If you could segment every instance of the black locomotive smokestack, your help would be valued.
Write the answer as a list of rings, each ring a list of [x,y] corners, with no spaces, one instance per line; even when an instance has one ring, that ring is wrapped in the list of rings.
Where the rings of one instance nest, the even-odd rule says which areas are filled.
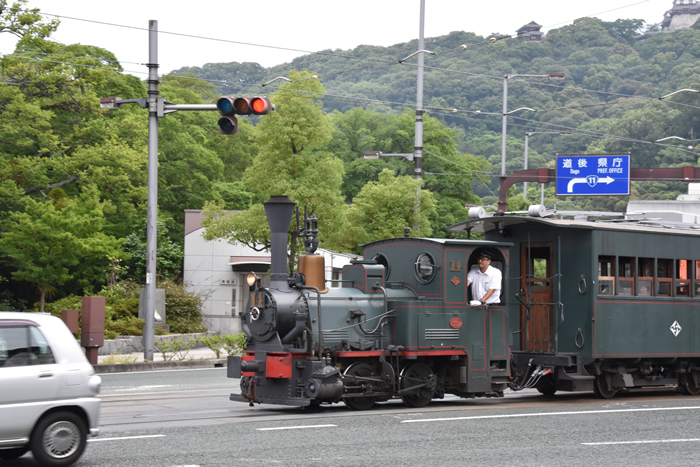
[[[271,284],[280,281],[287,285],[287,239],[288,231],[295,206],[295,203],[286,196],[271,196],[271,198],[264,203],[265,210],[271,232]]]

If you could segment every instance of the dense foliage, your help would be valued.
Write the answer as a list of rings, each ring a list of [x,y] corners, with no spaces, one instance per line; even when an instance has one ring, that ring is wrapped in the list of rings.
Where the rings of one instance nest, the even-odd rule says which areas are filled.
[[[210,64],[180,70],[162,78],[159,93],[169,101],[185,104],[213,103],[219,95],[268,94],[278,109],[266,117],[240,118],[236,136],[219,135],[216,112],[177,112],[159,120],[159,166],[158,273],[167,290],[168,321],[175,331],[201,329],[198,299],[183,293],[181,278],[185,210],[206,208],[208,235],[264,249],[270,241],[261,203],[271,195],[284,193],[319,216],[321,247],[357,252],[357,245],[413,229],[413,235],[446,236],[443,227],[466,219],[465,204],[494,204],[501,158],[501,112],[504,74],[566,73],[564,82],[514,76],[508,83],[508,110],[529,106],[537,112],[518,112],[508,117],[506,174],[523,168],[525,131],[535,131],[529,140],[529,167],[553,167],[555,154],[631,152],[634,167],[697,165],[695,144],[676,139],[650,144],[669,135],[695,141],[700,133],[700,94],[685,92],[658,99],[679,89],[700,89],[700,26],[640,38],[645,26],[641,20],[604,21],[584,17],[549,33],[542,43],[526,43],[513,38],[495,41],[463,31],[428,39],[424,85],[423,181],[413,180],[413,163],[399,156],[365,161],[365,150],[407,155],[414,151],[416,80],[415,58],[398,63],[417,49],[417,40],[388,47],[360,46],[350,51],[324,51],[267,69],[253,63]],[[21,37],[14,54],[2,57],[0,88],[0,309],[59,309],[87,294],[122,294],[109,308],[115,334],[141,328],[133,309],[144,278],[147,181],[147,111],[136,104],[116,110],[100,110],[99,97],[145,98],[147,85],[137,77],[125,74],[113,53],[95,46],[52,42],[51,37],[60,22],[44,20],[37,10],[23,10],[26,0],[21,0],[0,12],[0,31]],[[670,199],[686,189],[683,183],[633,183],[632,198]],[[627,197],[570,198],[581,208],[624,210]],[[519,186],[512,189],[508,205],[519,210],[529,204]],[[290,231],[292,261],[302,246],[300,240]],[[250,88],[280,75],[289,78],[261,89]],[[539,185],[531,183],[528,199],[539,199]],[[545,203],[561,202],[548,187]]]

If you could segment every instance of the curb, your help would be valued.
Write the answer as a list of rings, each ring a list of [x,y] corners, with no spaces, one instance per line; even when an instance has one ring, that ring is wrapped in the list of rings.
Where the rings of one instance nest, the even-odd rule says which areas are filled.
[[[217,368],[226,367],[227,359],[198,359],[200,360],[180,361],[154,362],[124,363],[126,364],[98,364],[92,366],[97,374],[119,373],[138,371],[148,371],[171,370],[199,368]]]

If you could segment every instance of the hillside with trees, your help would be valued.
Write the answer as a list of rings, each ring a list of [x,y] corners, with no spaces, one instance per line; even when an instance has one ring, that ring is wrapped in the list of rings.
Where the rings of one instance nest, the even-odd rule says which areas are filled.
[[[446,236],[443,227],[466,219],[465,204],[494,204],[501,157],[501,113],[504,74],[566,73],[563,81],[524,77],[509,79],[508,109],[533,108],[509,116],[506,174],[523,168],[524,132],[535,131],[529,146],[530,167],[553,167],[555,154],[630,152],[634,167],[697,165],[698,153],[693,143],[677,139],[651,144],[670,135],[694,141],[699,135],[700,95],[686,91],[662,100],[657,99],[680,89],[700,89],[700,26],[638,40],[646,25],[640,20],[603,21],[587,17],[550,32],[542,43],[527,43],[511,37],[494,41],[462,31],[426,40],[426,48],[435,53],[425,58],[423,181],[413,180],[413,164],[400,157],[365,160],[362,152],[413,153],[416,88],[416,58],[398,62],[417,50],[417,41],[386,47],[361,46],[349,51],[322,51],[267,69],[255,63],[210,64],[182,69],[161,78],[160,95],[169,101],[184,104],[214,103],[220,95],[269,95],[277,110],[266,117],[239,118],[239,132],[233,136],[220,135],[215,112],[177,112],[159,120],[159,163],[158,276],[169,284],[181,280],[185,209],[206,209],[209,237],[230,239],[263,248],[270,240],[260,203],[280,189],[318,214],[322,248],[356,252],[359,244],[401,234],[408,225],[416,236]],[[36,11],[8,8],[0,14],[5,30],[22,38],[13,54],[2,57],[0,92],[0,309],[43,309],[45,303],[86,294],[123,294],[125,290],[138,290],[145,277],[147,170],[147,111],[135,105],[115,110],[100,109],[99,97],[145,98],[146,83],[124,71],[112,52],[90,45],[64,45],[50,39],[60,22],[47,20]],[[686,189],[682,182],[633,183],[632,198],[670,199]],[[579,208],[624,209],[627,199],[619,196],[571,199]],[[527,202],[519,185],[513,189],[508,206],[518,209],[539,199],[539,186],[530,183]],[[547,188],[546,205],[564,201]],[[292,235],[292,259],[304,246]],[[265,87],[259,85],[279,76],[287,77]]]
[[[656,25],[645,25],[642,20],[628,19],[606,22],[593,18],[582,18],[567,26],[550,31],[543,42],[526,42],[511,38],[494,41],[464,31],[426,39],[426,48],[436,55],[425,54],[424,105],[429,115],[453,132],[458,152],[486,159],[492,167],[484,175],[496,183],[501,161],[501,120],[504,74],[543,75],[554,72],[566,74],[563,81],[521,77],[508,80],[508,110],[529,106],[537,112],[521,111],[509,116],[506,174],[523,168],[525,131],[550,132],[533,135],[529,143],[529,167],[553,167],[555,154],[631,153],[633,167],[696,165],[698,152],[676,138],[656,145],[651,142],[674,135],[688,140],[699,139],[700,94],[680,93],[663,100],[657,99],[680,89],[700,89],[700,25],[666,34],[641,34]],[[221,94],[251,93],[250,86],[235,86],[243,70],[251,70],[245,85],[264,83],[293,69],[306,69],[316,74],[325,86],[324,110],[358,120],[364,112],[390,121],[416,107],[416,58],[399,64],[399,60],[417,51],[417,40],[385,48],[364,45],[348,51],[328,50],[298,58],[291,62],[264,70],[249,63],[221,63],[182,69],[174,73],[189,72],[215,81]],[[345,134],[347,125],[336,125],[340,135],[332,144],[343,143],[346,168],[346,194],[352,196],[355,172],[365,179],[371,174],[376,179],[380,171],[369,167],[377,162],[357,160],[365,149],[412,153],[412,132],[401,142],[392,140],[390,147],[377,141],[373,127],[363,127],[365,135]],[[652,199],[671,199],[687,189],[684,184],[634,184],[633,197]],[[575,201],[582,208],[624,209],[626,199],[583,198]],[[488,188],[476,178],[470,181],[474,193],[492,203],[495,183]],[[426,183],[444,185],[448,179],[426,176]],[[551,188],[547,197],[550,206],[556,199]],[[530,200],[539,198],[533,185]],[[573,135],[559,136],[559,131],[572,131]],[[275,84],[258,90],[264,92]]]

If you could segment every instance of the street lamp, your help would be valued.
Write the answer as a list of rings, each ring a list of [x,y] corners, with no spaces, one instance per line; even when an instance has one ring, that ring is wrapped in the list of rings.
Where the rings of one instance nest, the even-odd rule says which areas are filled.
[[[652,141],[652,143],[659,143],[667,140],[676,139],[678,140],[691,142],[700,141],[700,140],[696,139],[688,139],[677,136],[671,136],[667,137]],[[688,149],[693,149],[693,146],[688,146]]]
[[[695,89],[681,89],[668,94],[657,98],[658,100],[662,100],[678,93],[685,92],[699,93],[700,91]]]
[[[530,131],[526,132],[525,137],[524,167],[524,169],[528,169],[528,154],[529,140],[529,136],[536,134],[547,134],[566,135],[571,135],[573,131],[565,130],[556,132],[554,131],[550,132],[544,131],[540,132],[536,131]],[[524,199],[527,199],[527,182],[523,182],[524,184],[524,192],[523,190]],[[544,204],[544,184],[542,184],[541,204]]]
[[[517,77],[526,77],[554,79],[564,79],[565,75],[564,73],[550,73],[546,74],[540,75],[516,74],[507,74],[504,76],[503,99],[502,124],[502,148],[501,171],[500,177],[505,178],[506,150],[507,117],[509,113],[507,109],[508,80]],[[524,109],[533,110],[528,108],[522,108]],[[515,110],[521,110],[520,108]]]

